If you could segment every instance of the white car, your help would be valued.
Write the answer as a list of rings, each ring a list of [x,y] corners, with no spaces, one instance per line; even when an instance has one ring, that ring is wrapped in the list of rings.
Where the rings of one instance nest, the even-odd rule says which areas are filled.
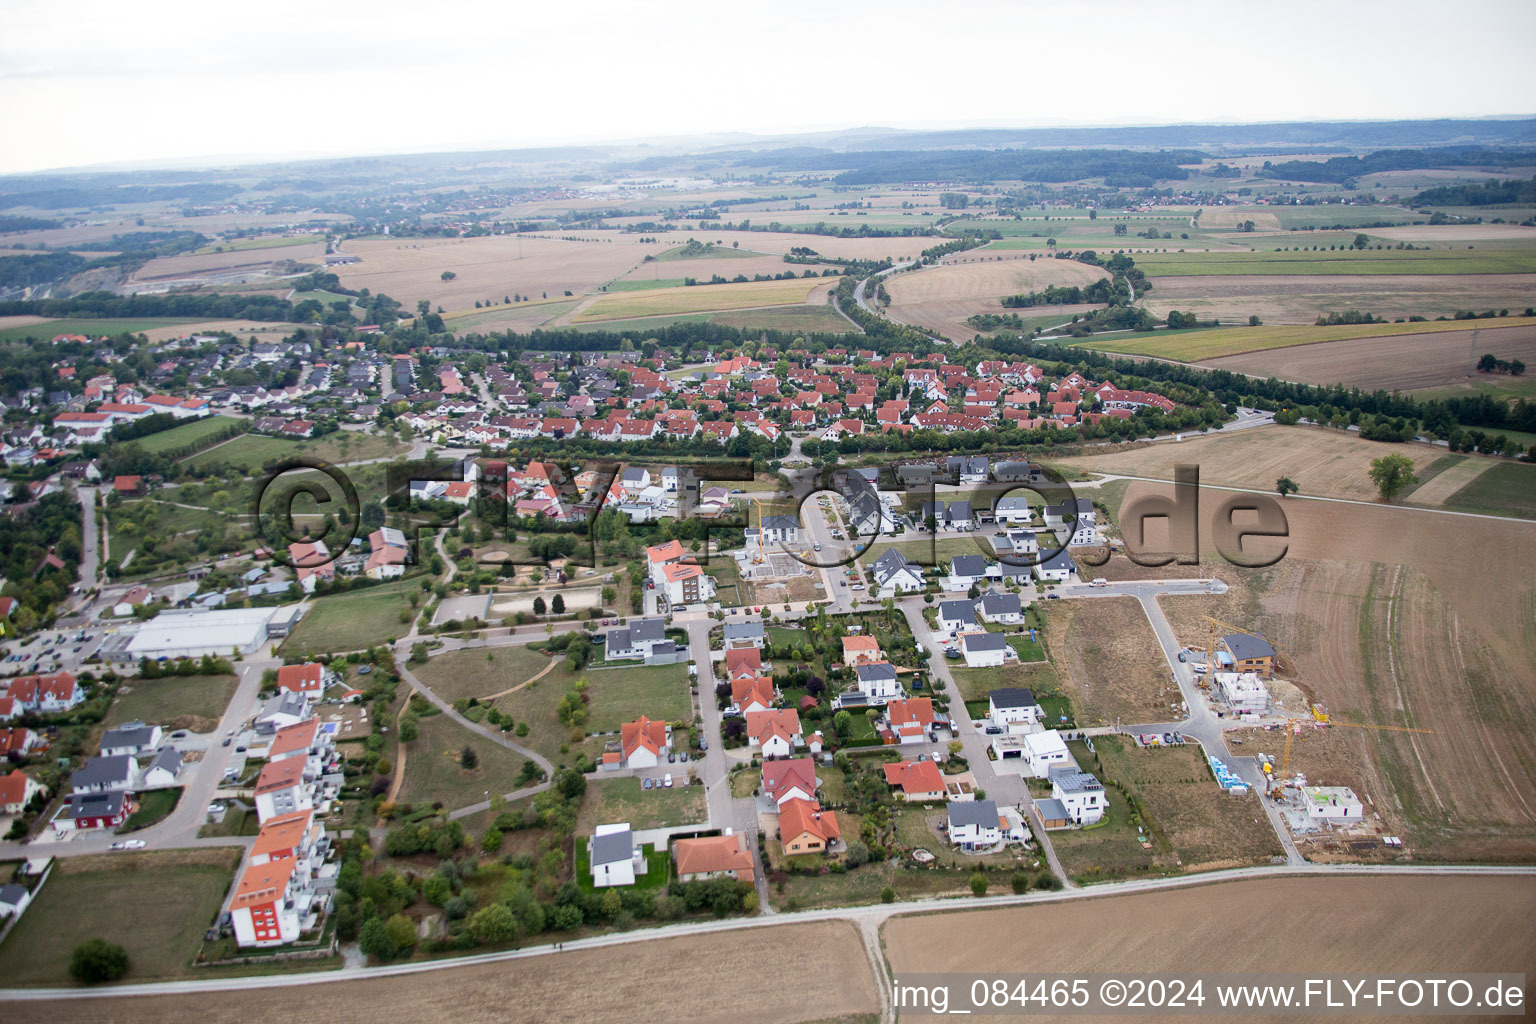
[[[123,840],[112,843],[109,848],[110,851],[120,851],[140,849],[144,848],[146,844],[145,840],[133,839]]]
[[[673,788],[673,779],[672,774],[668,773],[664,775],[663,784],[664,788]]]

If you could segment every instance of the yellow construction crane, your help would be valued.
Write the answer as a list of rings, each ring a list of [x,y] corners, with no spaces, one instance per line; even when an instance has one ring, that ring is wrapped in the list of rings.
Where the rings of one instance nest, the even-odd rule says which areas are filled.
[[[1283,775],[1288,769],[1292,746],[1295,735],[1295,728],[1289,721],[1286,725],[1286,739],[1283,752],[1280,771]]]
[[[1311,708],[1312,717],[1319,723],[1342,727],[1421,734],[1434,734],[1434,730],[1410,727],[1337,721],[1333,719],[1325,706],[1320,703],[1314,703]]]
[[[753,503],[757,509],[759,518],[758,531],[758,542],[759,550],[754,560],[754,564],[762,564],[765,560],[763,541],[764,526],[763,519],[763,512],[760,500],[752,498]]]

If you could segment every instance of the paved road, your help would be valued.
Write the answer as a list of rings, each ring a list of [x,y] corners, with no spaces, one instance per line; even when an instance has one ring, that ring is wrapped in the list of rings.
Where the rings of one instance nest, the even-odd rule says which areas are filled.
[[[1247,879],[1310,876],[1503,876],[1536,877],[1536,867],[1467,865],[1457,866],[1388,866],[1306,864],[1301,866],[1255,867],[1168,878],[1136,879],[1062,891],[956,899],[926,899],[897,904],[825,909],[743,919],[709,920],[612,933],[560,943],[564,951],[601,948],[689,935],[712,934],[791,923],[842,920],[879,925],[892,918],[913,914],[1013,907],[1189,888]],[[315,985],[390,976],[413,975],[483,964],[503,963],[556,953],[553,945],[547,943],[532,947],[463,957],[318,972],[83,988],[0,988],[0,1001],[48,1001],[68,999],[115,999],[143,995],[174,995]]]

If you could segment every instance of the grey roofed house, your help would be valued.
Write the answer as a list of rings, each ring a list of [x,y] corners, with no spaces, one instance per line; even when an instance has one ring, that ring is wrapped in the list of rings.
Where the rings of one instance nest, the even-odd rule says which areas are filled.
[[[850,524],[854,529],[856,533],[863,532],[859,529],[874,518],[877,525],[882,518],[882,512],[881,503],[877,495],[871,491],[866,491],[855,496],[850,503]],[[868,532],[872,533],[876,532],[876,526],[871,526]]]
[[[973,517],[973,511],[971,502],[967,500],[957,500],[949,503],[947,516],[950,521],[970,521]]]
[[[797,517],[786,515],[768,515],[761,520],[763,528],[770,531],[791,531],[798,530],[800,525]]]
[[[990,691],[989,698],[993,706],[1000,709],[1009,708],[1028,708],[1039,704],[1031,689],[1018,687],[1006,687]]]
[[[981,555],[963,555],[955,556],[952,562],[952,575],[957,576],[982,577],[986,575],[986,559]]]
[[[896,677],[895,668],[890,663],[864,663],[856,666],[856,676],[860,682],[879,681],[893,681]]]
[[[1060,822],[1068,819],[1068,814],[1064,805],[1061,801],[1054,798],[1038,798],[1033,801],[1042,821],[1049,822]]]
[[[983,614],[988,616],[1007,615],[1017,615],[1022,613],[1022,607],[1018,595],[1010,594],[988,593],[981,600],[981,609]]]
[[[55,819],[65,819],[88,816],[95,816],[112,818],[123,812],[128,793],[123,789],[105,792],[85,793],[77,793],[70,795],[55,815]]]
[[[641,619],[631,621],[628,628],[634,643],[657,642],[665,638],[665,624],[663,619],[658,617]]]
[[[1064,766],[1050,770],[1049,781],[1055,786],[1059,786],[1065,794],[1102,791],[1105,787],[1096,777],[1075,767]]]
[[[174,778],[179,776],[183,760],[181,752],[172,747],[166,747],[157,754],[146,770],[146,774],[156,769],[161,769],[170,773]]]
[[[883,580],[893,574],[911,566],[921,575],[920,568],[911,563],[893,547],[887,549],[874,563],[873,570],[877,578]]]
[[[993,474],[995,479],[1001,482],[1013,482],[1029,480],[1039,475],[1040,469],[1038,465],[1023,461],[1005,461],[993,465]]]
[[[642,468],[636,467],[630,467],[625,472],[622,478],[621,482],[626,485],[638,485],[647,478],[647,471]]]
[[[593,836],[590,846],[591,865],[595,867],[602,865],[628,862],[633,857],[633,835],[630,828]]]
[[[1092,501],[1084,498],[1078,498],[1072,503],[1045,506],[1044,514],[1048,516],[1060,517],[1066,514],[1083,515],[1093,513]]]
[[[136,768],[135,760],[129,754],[109,757],[93,757],[87,760],[85,766],[72,773],[70,780],[71,790],[76,793],[130,788]]]
[[[650,653],[650,658],[662,658],[671,656],[677,653],[677,647],[675,643],[671,641],[661,641],[652,645]]]
[[[1039,566],[1042,571],[1064,570],[1070,573],[1075,571],[1076,567],[1066,549],[1058,549],[1047,554],[1042,551]]]
[[[1245,634],[1234,634],[1222,637],[1222,641],[1235,660],[1241,661],[1275,656],[1276,652],[1269,643],[1261,638]]]
[[[957,827],[974,826],[994,829],[999,827],[999,817],[996,802],[990,799],[959,802],[949,802],[946,807],[949,827],[953,829]]]
[[[763,638],[765,634],[763,625],[761,621],[750,621],[748,622],[727,622],[724,627],[724,637],[725,641],[740,640],[754,640]]]
[[[274,720],[283,716],[293,717],[301,722],[307,715],[307,701],[304,695],[296,691],[285,690],[272,697],[263,705],[256,719],[257,732],[272,732],[280,725]]]
[[[25,886],[18,884],[7,884],[0,887],[0,906],[15,908],[30,899],[30,892]]]
[[[896,471],[899,481],[904,485],[922,484],[931,483],[935,475],[939,473],[936,467],[931,464],[916,464],[897,467]]]
[[[135,720],[104,732],[100,744],[101,750],[127,750],[131,752],[141,750],[156,742],[156,728]]]
[[[1027,512],[1029,508],[1028,497],[1020,495],[1009,495],[999,499],[995,506],[995,511],[999,514]]]
[[[986,632],[964,634],[961,639],[966,651],[983,652],[1000,651],[1007,647],[1005,634]]]
[[[939,620],[975,623],[973,602],[966,600],[942,601],[939,606],[938,614]]]
[[[634,643],[631,629],[627,627],[621,627],[607,631],[605,636],[604,649],[604,659],[633,656],[630,652],[634,652]]]

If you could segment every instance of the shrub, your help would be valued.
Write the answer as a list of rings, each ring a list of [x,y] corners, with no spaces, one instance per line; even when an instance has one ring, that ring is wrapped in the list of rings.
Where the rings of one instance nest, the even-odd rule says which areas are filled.
[[[480,943],[504,943],[516,938],[518,925],[512,911],[504,904],[499,902],[490,904],[478,910],[469,918],[467,926],[470,933]]]
[[[983,871],[977,870],[971,874],[969,881],[970,888],[975,896],[980,897],[986,894],[988,887],[988,880],[987,876]]]
[[[84,983],[91,984],[120,979],[129,969],[129,956],[123,947],[100,938],[93,938],[80,943],[72,952],[69,968],[71,976]]]
[[[895,901],[896,895],[895,889],[887,885],[880,893],[881,902],[889,904]]]

